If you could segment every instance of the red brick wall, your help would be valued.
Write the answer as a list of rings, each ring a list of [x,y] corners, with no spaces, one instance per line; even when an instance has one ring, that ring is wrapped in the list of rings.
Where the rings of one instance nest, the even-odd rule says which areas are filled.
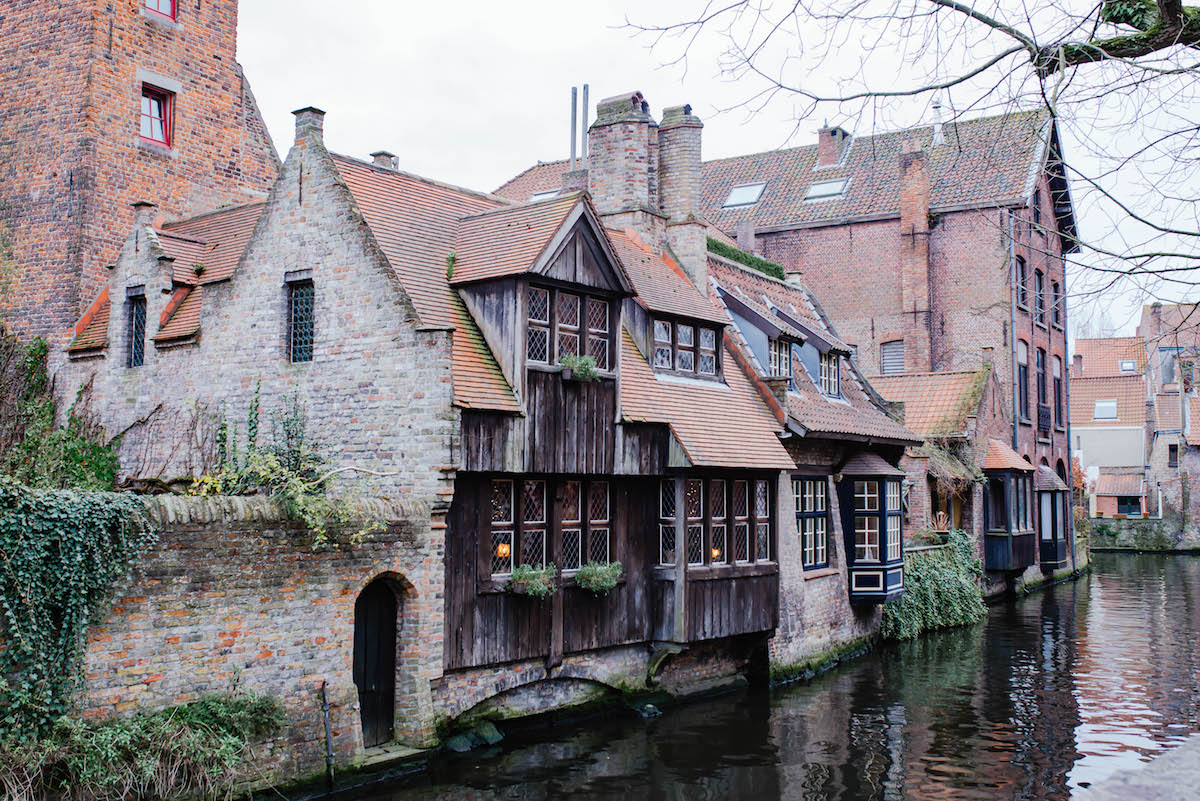
[[[7,68],[0,72],[0,232],[6,277],[0,307],[15,331],[65,341],[77,316],[100,289],[134,218],[129,203],[141,199],[154,202],[168,219],[264,197],[277,172],[277,158],[236,59],[237,1],[180,2],[177,24],[143,13],[141,0],[64,0],[58,4],[19,0],[14,8],[7,4],[0,36],[0,56]],[[141,89],[140,69],[180,85],[175,105],[174,145],[170,150],[142,144],[138,136]]]

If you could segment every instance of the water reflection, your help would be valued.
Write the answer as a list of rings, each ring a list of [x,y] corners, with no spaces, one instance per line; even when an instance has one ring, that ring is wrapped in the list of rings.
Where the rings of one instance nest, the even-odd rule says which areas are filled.
[[[766,694],[731,695],[673,710],[653,721],[607,720],[547,734],[541,739],[491,755],[475,755],[439,763],[428,775],[371,788],[369,799],[451,800],[540,799],[825,799],[1067,799],[1074,790],[1149,758],[1200,729],[1200,557],[1099,555],[1091,577],[992,610],[985,624],[879,650],[858,662],[809,683]]]

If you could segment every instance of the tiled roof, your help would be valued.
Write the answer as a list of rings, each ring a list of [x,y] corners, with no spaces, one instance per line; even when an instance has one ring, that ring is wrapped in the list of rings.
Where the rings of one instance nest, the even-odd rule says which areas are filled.
[[[960,434],[966,431],[967,416],[977,414],[981,395],[979,391],[982,371],[947,371],[943,372],[885,375],[870,378],[871,384],[885,400],[904,403],[904,421],[907,428],[923,436],[944,436]]]
[[[945,143],[934,146],[932,126],[853,138],[841,164],[815,171],[817,148],[816,144],[704,162],[700,213],[720,230],[734,231],[741,220],[750,216],[757,228],[817,223],[851,217],[898,214],[899,204],[899,157],[902,145],[917,139],[928,155],[932,208],[1023,198],[1037,158],[1041,157],[1047,120],[1043,111],[1030,111],[944,124]],[[567,164],[563,160],[536,164],[497,189],[495,193],[521,201],[538,192],[560,187]],[[733,186],[763,182],[767,184],[757,204],[724,210],[723,204]],[[813,182],[850,179],[841,198],[810,202],[803,200]]]
[[[1095,378],[1074,378],[1070,382],[1071,425],[1078,427],[1107,426],[1143,426],[1146,420],[1146,385],[1143,375],[1132,375]],[[1113,420],[1094,420],[1095,404],[1096,400],[1117,400],[1117,418]]]
[[[75,326],[75,336],[66,349],[71,352],[86,351],[106,347],[108,340],[108,325],[110,313],[109,287],[106,285]]]
[[[228,279],[236,269],[262,214],[265,203],[255,203],[211,213],[164,225],[159,234],[159,240],[166,254],[175,258],[173,280],[180,284],[211,283]],[[197,264],[205,268],[198,278],[195,271]]]
[[[858,384],[852,368],[843,359],[842,399],[830,399],[821,392],[802,366],[794,370],[795,391],[788,392],[787,413],[805,430],[814,434],[848,435],[920,443],[920,438],[880,410]],[[792,328],[774,309],[780,310],[811,333],[842,349],[846,347],[823,320],[804,286],[775,280],[756,271],[717,257],[710,257],[709,274],[714,288],[730,292],[732,297],[753,301],[756,311],[787,330]]]
[[[856,454],[847,461],[840,471],[844,474],[854,476],[863,476],[882,475],[901,476],[905,475],[904,471],[890,464],[877,453],[867,451]]]
[[[1185,440],[1188,446],[1200,446],[1200,397],[1194,396],[1189,397],[1188,401],[1189,405],[1188,416],[1189,425]]]
[[[455,404],[466,407],[518,412],[520,407],[475,322],[447,280],[447,260],[452,250],[455,231],[460,218],[503,205],[498,199],[432,182],[401,172],[381,169],[348,157],[334,155],[334,162],[350,189],[376,239],[410,297],[421,321],[428,326],[454,326],[452,353]]]
[[[1143,476],[1137,473],[1121,474],[1106,473],[1102,471],[1098,476],[1093,494],[1100,496],[1143,496]]]
[[[525,273],[532,268],[576,206],[584,201],[582,193],[569,193],[552,199],[534,203],[503,207],[465,218],[459,224],[455,248],[456,258],[450,283],[455,285]]]
[[[203,300],[204,286],[178,287],[160,317],[160,328],[153,338],[156,343],[186,338],[197,334],[200,329],[200,318]]]
[[[1049,467],[1044,464],[1038,467],[1034,477],[1034,487],[1036,491],[1060,491],[1064,492],[1068,490],[1067,486],[1057,474]]]
[[[1183,426],[1181,401],[1179,392],[1157,393],[1155,399],[1156,431],[1181,431]]]
[[[627,332],[623,330],[621,346],[621,403],[623,418],[630,422],[667,423],[694,466],[772,469],[792,469],[795,465],[778,439],[779,425],[731,354],[726,354],[725,384],[700,380],[657,377]]]
[[[1144,306],[1138,333],[1155,346],[1192,348],[1200,346],[1200,304],[1163,304],[1160,309],[1162,334],[1158,336],[1153,335],[1153,306],[1149,305]]]
[[[1074,343],[1074,354],[1082,357],[1082,372],[1079,376],[1072,372],[1072,377],[1083,377],[1087,378],[1126,375],[1131,374],[1120,370],[1120,361],[1134,360],[1137,373],[1142,373],[1146,363],[1146,346],[1140,337],[1111,337],[1109,338],[1076,339]]]
[[[527,201],[534,193],[560,188],[563,182],[563,175],[570,170],[568,161],[564,159],[559,161],[540,162],[522,172],[495,190],[494,194],[521,202]]]
[[[993,438],[988,438],[987,449],[982,467],[985,470],[1018,470],[1028,472],[1034,472],[1034,466],[1018,454],[1008,445]]]
[[[668,313],[713,322],[723,326],[729,322],[725,314],[708,299],[701,295],[680,267],[668,258],[660,258],[651,251],[635,231],[628,229],[624,231],[608,230],[609,237],[637,294],[637,299],[652,312]]]

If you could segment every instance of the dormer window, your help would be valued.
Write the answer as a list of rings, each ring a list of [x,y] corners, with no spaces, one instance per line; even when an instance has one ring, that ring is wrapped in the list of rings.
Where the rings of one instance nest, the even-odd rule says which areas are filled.
[[[608,299],[540,287],[532,286],[528,288],[527,305],[526,359],[528,363],[549,365],[558,363],[564,356],[592,356],[598,369],[606,371],[611,369],[611,351],[610,336],[613,329],[610,319],[612,304]]]
[[[836,354],[831,352],[819,355],[819,378],[821,391],[826,395],[835,397],[840,396],[840,357]]]
[[[805,197],[806,201],[824,200],[837,198],[843,195],[848,181],[846,180],[832,180],[814,183],[810,186]]]
[[[1125,373],[1137,373],[1136,362],[1133,360],[1121,360],[1119,363],[1120,372]]]
[[[660,319],[653,322],[653,367],[662,371],[671,371],[683,374],[714,377],[718,375],[719,365],[717,357],[718,336],[715,329],[702,327],[689,322],[675,322]]]
[[[752,205],[758,202],[766,185],[765,182],[761,182],[736,186],[732,188],[723,205],[724,208]]]
[[[769,368],[772,377],[792,377],[791,343],[783,339],[771,339],[770,343]]]

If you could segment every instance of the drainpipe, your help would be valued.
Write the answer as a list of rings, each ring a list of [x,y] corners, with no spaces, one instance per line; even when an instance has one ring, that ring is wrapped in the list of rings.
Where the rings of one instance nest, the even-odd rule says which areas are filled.
[[[1064,362],[1064,398],[1066,417],[1067,451],[1066,469],[1067,474],[1068,494],[1067,534],[1068,535],[1073,572],[1078,570],[1075,536],[1074,530],[1073,477],[1072,434],[1070,394],[1070,371]],[[1067,295],[1066,264],[1065,257],[1059,257],[1063,259],[1063,289],[1061,295],[1063,328],[1065,341],[1069,328],[1069,321],[1067,307]]]
[[[1015,304],[1016,295],[1015,254],[1015,237],[1012,211],[1008,209],[1007,213],[1008,231],[1008,252],[1010,287],[1010,323],[1009,327],[1011,383],[1010,387],[1012,391],[1012,431],[1011,442],[1014,452],[1019,448],[1018,438],[1019,420],[1018,391],[1019,384],[1016,357]]]

